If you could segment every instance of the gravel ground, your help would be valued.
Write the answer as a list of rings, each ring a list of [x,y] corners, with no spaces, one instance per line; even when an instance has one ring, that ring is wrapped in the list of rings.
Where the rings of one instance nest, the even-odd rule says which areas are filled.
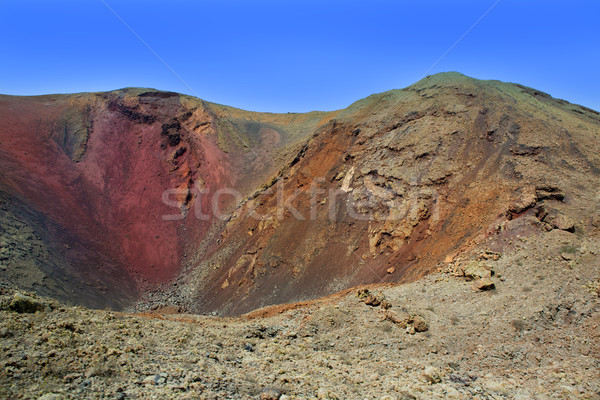
[[[0,334],[0,397],[8,399],[435,399],[600,399],[600,315],[599,311],[600,239],[586,238],[555,229],[514,240],[500,254],[480,250],[499,246],[500,236],[479,245],[478,249],[440,266],[440,271],[410,284],[355,289],[302,305],[273,307],[235,318],[161,313],[120,313],[73,307],[5,287],[1,289]]]

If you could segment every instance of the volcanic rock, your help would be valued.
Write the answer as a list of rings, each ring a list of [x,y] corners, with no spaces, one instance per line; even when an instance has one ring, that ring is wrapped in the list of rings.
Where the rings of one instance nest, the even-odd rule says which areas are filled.
[[[427,381],[433,384],[434,384],[438,383],[442,381],[441,373],[440,372],[437,368],[430,366],[425,368],[425,369],[422,373],[422,377]]]
[[[478,290],[485,291],[495,289],[495,284],[493,280],[489,278],[484,278],[480,279],[475,282],[475,286]]]
[[[463,271],[464,276],[471,280],[475,280],[483,278],[491,278],[493,275],[493,268],[486,263],[481,261],[473,260],[468,263],[468,264],[464,266]]]
[[[412,325],[413,325],[415,332],[424,332],[428,330],[428,325],[423,317],[419,315],[413,317]]]
[[[282,393],[278,390],[271,388],[264,388],[260,393],[260,399],[263,400],[279,400],[281,397]]]
[[[45,309],[45,305],[37,300],[29,296],[19,293],[15,293],[14,297],[8,306],[9,309],[19,313],[34,313],[37,311],[41,311]]]

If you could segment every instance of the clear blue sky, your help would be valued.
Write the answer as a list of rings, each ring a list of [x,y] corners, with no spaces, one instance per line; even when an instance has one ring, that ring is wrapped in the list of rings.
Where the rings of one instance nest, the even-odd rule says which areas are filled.
[[[150,87],[197,95],[206,100],[251,110],[279,112],[340,109],[369,94],[406,86],[418,80],[497,0],[462,1],[428,0],[396,1],[228,0],[200,1],[104,0],[176,73],[167,68],[100,0],[47,1],[3,0],[0,4],[0,93],[25,95],[109,90],[130,86]],[[600,110],[600,1],[540,1],[502,0],[430,73],[456,70],[477,78],[517,82],[548,92],[554,96]]]

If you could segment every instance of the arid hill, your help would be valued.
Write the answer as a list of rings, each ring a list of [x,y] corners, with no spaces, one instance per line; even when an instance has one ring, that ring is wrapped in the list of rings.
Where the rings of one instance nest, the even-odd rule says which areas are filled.
[[[106,93],[0,98],[0,398],[51,400],[80,399],[195,399],[328,400],[504,399],[509,400],[600,399],[600,114],[521,85],[472,79],[456,73],[433,75],[407,88],[370,96],[341,111],[283,115],[247,112],[172,93],[146,89],[125,89]]]
[[[1,280],[60,300],[95,308],[153,308],[173,305],[182,311],[235,315],[268,305],[313,299],[358,285],[412,281],[434,271],[493,236],[502,235],[507,224],[529,219],[514,236],[557,229],[589,236],[598,230],[598,190],[600,179],[600,113],[517,84],[475,80],[454,72],[430,76],[407,88],[370,96],[341,111],[300,114],[274,114],[247,112],[182,95],[146,89],[124,89],[112,92],[30,97],[0,96],[0,160]],[[503,252],[504,241],[489,251]]]

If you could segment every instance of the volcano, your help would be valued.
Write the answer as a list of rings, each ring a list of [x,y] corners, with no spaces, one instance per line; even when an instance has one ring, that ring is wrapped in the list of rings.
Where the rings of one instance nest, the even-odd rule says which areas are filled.
[[[372,95],[340,111],[276,114],[245,111],[184,95],[151,89],[129,88],[110,92],[26,97],[0,95],[0,281],[66,302],[93,308],[129,309],[173,306],[186,312],[237,315],[268,305],[306,301],[365,284],[387,285],[414,281],[449,264],[494,237],[489,254],[499,253],[523,235],[541,235],[554,229],[574,235],[597,235],[600,225],[600,113],[518,84],[473,79],[455,72],[429,76],[404,89]]]

